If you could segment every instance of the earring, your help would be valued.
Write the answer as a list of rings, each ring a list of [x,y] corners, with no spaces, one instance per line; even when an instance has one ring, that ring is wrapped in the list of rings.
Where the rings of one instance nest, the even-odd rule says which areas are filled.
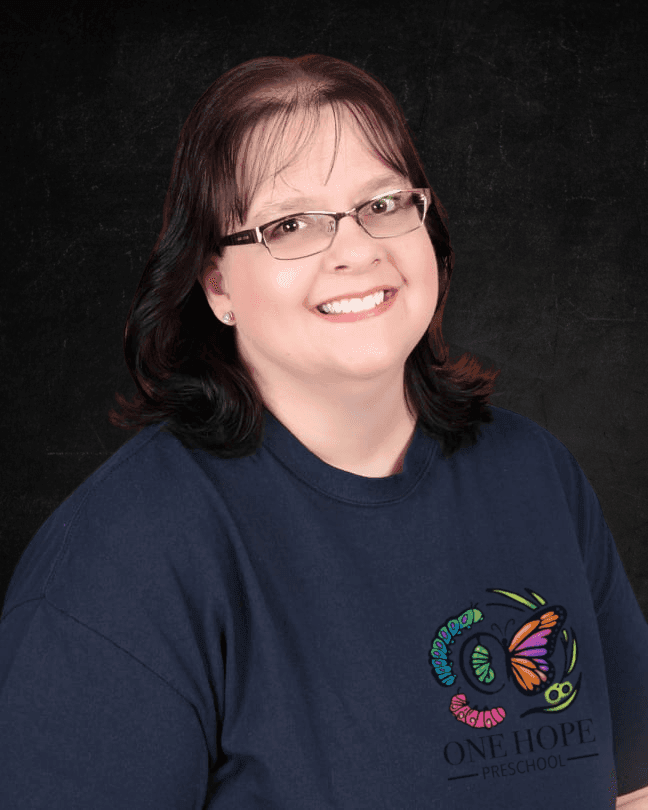
[[[234,320],[234,314],[232,311],[228,311],[230,312],[226,312],[223,316],[222,319],[224,323],[229,324],[233,322]]]

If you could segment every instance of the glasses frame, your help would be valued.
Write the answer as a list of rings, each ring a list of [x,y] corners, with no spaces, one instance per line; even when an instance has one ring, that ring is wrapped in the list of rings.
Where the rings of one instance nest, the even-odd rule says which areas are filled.
[[[344,212],[320,211],[308,211],[285,215],[257,227],[227,235],[220,242],[218,247],[258,244],[263,244],[274,259],[282,261],[293,261],[315,255],[330,248],[338,231],[338,224],[341,219],[348,216],[352,217],[361,228],[370,236],[377,239],[396,238],[392,236],[376,237],[369,233],[359,218],[359,212],[368,205],[390,195],[403,192],[412,192],[422,194],[424,199],[424,208],[420,224],[398,236],[402,236],[415,230],[423,225],[431,202],[431,193],[429,188],[419,188],[415,189],[399,189],[383,192],[360,204]],[[271,250],[265,240],[264,233],[266,229],[283,221],[306,215],[325,215],[333,218],[334,228],[329,244],[324,248],[313,253],[288,259],[281,259],[273,255]]]

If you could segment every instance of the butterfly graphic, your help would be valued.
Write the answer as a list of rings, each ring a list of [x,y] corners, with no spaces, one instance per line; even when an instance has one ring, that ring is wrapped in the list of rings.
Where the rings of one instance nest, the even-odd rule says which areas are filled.
[[[557,605],[538,610],[516,631],[509,643],[504,639],[502,643],[504,650],[509,676],[519,691],[528,696],[533,696],[543,691],[553,682],[555,675],[554,666],[550,659],[554,652],[556,644],[567,615],[566,611],[563,607]]]

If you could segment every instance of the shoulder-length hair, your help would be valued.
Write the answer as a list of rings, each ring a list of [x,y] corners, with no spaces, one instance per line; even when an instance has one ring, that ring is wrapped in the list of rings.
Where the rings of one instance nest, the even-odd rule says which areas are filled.
[[[300,125],[300,150],[309,145],[323,108],[332,109],[338,134],[343,114],[351,114],[370,146],[394,170],[409,178],[412,188],[431,188],[402,112],[389,90],[377,79],[348,62],[322,55],[308,55],[297,58],[273,57],[254,59],[231,69],[214,82],[196,103],[181,131],[164,205],[162,229],[139,283],[127,319],[124,337],[125,358],[137,390],[132,402],[116,393],[121,413],[111,409],[108,419],[116,426],[131,429],[158,422],[190,448],[202,448],[220,457],[238,457],[253,454],[262,443],[264,406],[257,386],[236,351],[235,327],[224,326],[212,313],[200,282],[210,256],[221,255],[220,239],[244,223],[255,192],[265,178],[282,170],[282,136],[289,124]],[[445,456],[476,442],[482,424],[493,421],[488,402],[499,370],[485,370],[470,353],[452,361],[442,334],[442,320],[454,262],[445,211],[433,190],[425,224],[434,246],[439,272],[439,295],[437,307],[426,333],[406,360],[404,378],[406,400],[422,431],[439,440]]]

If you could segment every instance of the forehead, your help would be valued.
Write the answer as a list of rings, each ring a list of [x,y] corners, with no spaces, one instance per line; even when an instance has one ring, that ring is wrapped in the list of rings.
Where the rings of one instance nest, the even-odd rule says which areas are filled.
[[[277,119],[269,124],[259,125],[251,132],[239,165],[239,182],[246,191],[248,206],[255,215],[275,202],[287,199],[307,202],[310,194],[329,184],[332,174],[337,181],[341,176],[351,182],[360,178],[364,185],[379,176],[387,183],[391,177],[396,182],[405,175],[381,156],[375,146],[370,143],[360,127],[348,111],[336,115],[330,106],[320,110],[297,113],[288,120]]]

